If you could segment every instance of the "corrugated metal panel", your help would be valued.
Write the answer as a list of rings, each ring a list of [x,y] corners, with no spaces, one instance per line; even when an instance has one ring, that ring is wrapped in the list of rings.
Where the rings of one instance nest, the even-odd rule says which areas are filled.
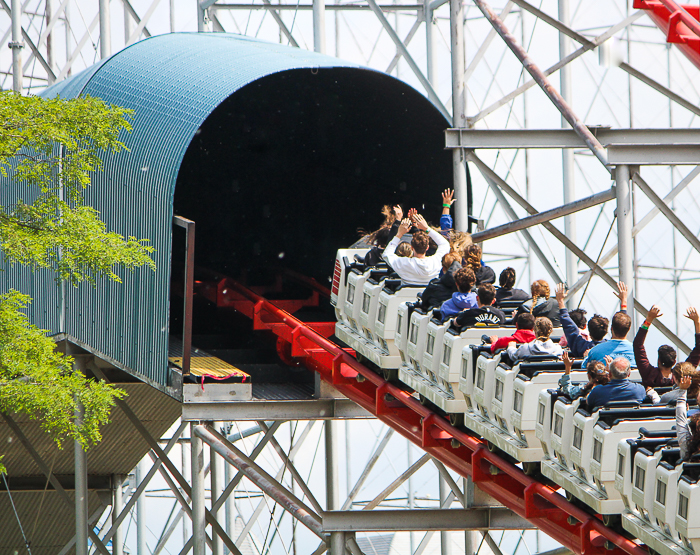
[[[145,441],[120,409],[116,407],[112,410],[110,422],[102,428],[103,440],[88,451],[88,474],[95,475],[128,474],[149,450]],[[153,437],[159,439],[181,415],[181,404],[167,395],[146,384],[141,383],[121,384],[120,388],[127,392],[126,402]],[[22,416],[15,416],[15,421],[47,465],[58,475],[70,475],[74,473],[73,442],[67,442],[63,449],[58,449],[49,436],[41,430],[39,423]],[[41,476],[42,473],[10,429],[4,419],[0,419],[0,451],[10,479],[16,477]]]
[[[179,168],[190,141],[207,116],[223,101],[245,85],[270,74],[307,68],[345,67],[368,71],[353,64],[315,53],[239,36],[223,34],[184,33],[157,36],[134,44],[103,62],[99,68],[93,68],[47,90],[47,94],[59,94],[64,97],[86,94],[135,110],[133,133],[123,138],[130,151],[104,157],[105,171],[94,178],[94,186],[86,193],[86,201],[98,209],[108,228],[124,235],[150,239],[155,249],[156,273],[141,269],[123,276],[123,284],[102,281],[95,287],[65,288],[65,326],[59,330],[55,295],[44,292],[45,282],[35,284],[35,300],[32,315],[55,332],[63,332],[161,384],[167,383],[171,227],[174,190]],[[26,284],[27,275],[9,271],[2,279],[2,285]],[[12,198],[1,192],[3,199]]]
[[[75,513],[59,496],[55,491],[49,490],[45,492],[11,492],[13,501],[31,548],[32,555],[56,555],[75,534]],[[9,555],[15,553],[23,553],[27,552],[8,494],[4,491],[0,491],[0,553]],[[88,514],[92,514],[103,504],[96,492],[92,491],[88,495]],[[68,494],[72,501],[75,495],[69,490]],[[76,553],[73,548],[69,553]]]

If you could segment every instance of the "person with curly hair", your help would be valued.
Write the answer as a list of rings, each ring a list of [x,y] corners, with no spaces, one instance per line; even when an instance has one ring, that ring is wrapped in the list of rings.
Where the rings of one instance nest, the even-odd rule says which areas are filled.
[[[482,257],[482,248],[477,244],[472,243],[465,248],[464,254],[463,265],[470,268],[474,271],[477,281],[477,286],[484,284],[494,284],[496,280],[496,276],[494,270],[490,267],[483,264]]]

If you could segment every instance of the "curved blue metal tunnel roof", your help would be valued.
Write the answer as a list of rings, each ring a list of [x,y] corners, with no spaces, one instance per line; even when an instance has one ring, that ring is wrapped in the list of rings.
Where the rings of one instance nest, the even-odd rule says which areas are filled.
[[[39,326],[67,336],[118,365],[161,387],[168,385],[167,354],[168,350],[170,274],[173,204],[178,172],[191,141],[210,114],[228,98],[250,83],[276,73],[309,68],[344,68],[360,72],[369,72],[393,81],[415,94],[408,85],[375,71],[325,55],[235,35],[222,34],[183,33],[156,36],[134,44],[89,69],[45,90],[41,96],[67,98],[88,95],[134,110],[133,132],[122,137],[128,150],[104,157],[104,172],[95,175],[85,201],[98,209],[108,228],[126,235],[149,239],[155,248],[156,272],[141,270],[123,275],[123,284],[101,281],[97,287],[55,287],[52,276],[41,272],[31,273],[19,268],[8,269],[0,280],[34,296],[30,317]],[[18,188],[10,187],[2,196],[17,196]],[[438,110],[425,99],[425,110]]]

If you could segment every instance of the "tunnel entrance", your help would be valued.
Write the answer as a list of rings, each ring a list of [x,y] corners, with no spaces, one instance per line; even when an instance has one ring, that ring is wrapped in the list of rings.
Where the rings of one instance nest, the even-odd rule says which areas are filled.
[[[196,221],[196,264],[239,280],[243,275],[247,283],[268,282],[279,267],[294,270],[329,287],[336,249],[353,244],[359,237],[358,228],[373,230],[381,223],[380,206],[401,202],[406,208],[417,207],[431,223],[438,224],[441,211],[440,191],[452,185],[451,152],[444,149],[445,119],[426,98],[406,84],[376,71],[348,68],[293,69],[270,75],[244,86],[217,107],[199,128],[182,161],[175,191],[174,214]],[[197,347],[210,348],[234,348],[212,339],[224,329],[234,330],[236,317],[215,314],[210,306],[195,304],[194,330]],[[332,320],[331,305],[325,300],[310,320]],[[170,311],[173,330],[182,329],[179,308]],[[181,249],[173,246],[173,275],[176,280]],[[296,295],[293,283],[284,295]],[[245,318],[242,325],[249,329],[251,323]]]

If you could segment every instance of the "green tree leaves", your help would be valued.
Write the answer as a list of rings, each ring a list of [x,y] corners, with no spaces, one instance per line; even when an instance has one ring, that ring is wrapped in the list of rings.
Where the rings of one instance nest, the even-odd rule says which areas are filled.
[[[154,251],[147,240],[125,237],[108,230],[95,209],[84,204],[83,192],[90,184],[91,173],[102,170],[101,156],[106,152],[119,152],[125,148],[119,133],[131,131],[131,111],[88,97],[68,100],[25,97],[9,92],[0,92],[0,170],[5,182],[11,180],[27,187],[26,196],[0,207],[0,249],[6,263],[53,270],[58,281],[65,281],[75,286],[85,281],[95,286],[99,277],[121,282],[118,269],[156,268],[149,255]],[[78,440],[85,448],[101,439],[99,426],[107,422],[115,399],[124,396],[123,392],[110,385],[89,378],[73,368],[73,359],[58,352],[54,341],[30,323],[24,311],[31,300],[28,296],[13,290],[0,295],[0,410],[26,414],[41,421],[41,425],[59,444],[67,438]],[[78,404],[84,408],[82,424],[76,425],[74,415]]]

